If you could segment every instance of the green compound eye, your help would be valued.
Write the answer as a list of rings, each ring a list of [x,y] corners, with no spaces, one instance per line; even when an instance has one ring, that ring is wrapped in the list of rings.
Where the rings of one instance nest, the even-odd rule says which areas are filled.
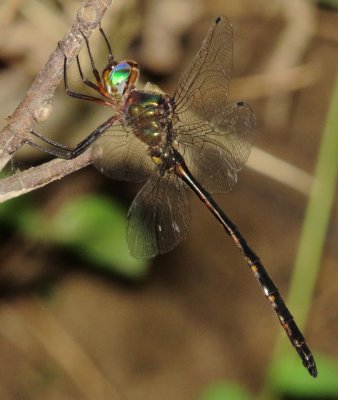
[[[121,63],[117,65],[116,65],[110,75],[109,78],[110,83],[114,86],[118,86],[126,82],[129,77],[131,72],[131,68],[129,64],[127,63]]]

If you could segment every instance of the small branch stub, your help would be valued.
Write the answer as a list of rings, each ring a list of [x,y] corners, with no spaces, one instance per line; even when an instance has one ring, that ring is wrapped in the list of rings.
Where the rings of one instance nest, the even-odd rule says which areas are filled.
[[[35,110],[34,113],[33,117],[36,123],[41,123],[47,120],[50,116],[53,110],[53,107],[51,103],[47,103],[39,109]]]
[[[92,5],[90,5],[83,7],[80,11],[81,16],[79,17],[81,18],[87,23],[93,24],[94,23],[97,21],[99,16],[98,11],[96,7]]]

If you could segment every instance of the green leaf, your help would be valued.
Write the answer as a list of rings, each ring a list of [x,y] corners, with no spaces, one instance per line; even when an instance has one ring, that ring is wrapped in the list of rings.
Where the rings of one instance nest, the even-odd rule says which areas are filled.
[[[281,357],[277,365],[276,364],[271,372],[271,384],[275,392],[285,395],[289,395],[306,398],[308,397],[320,399],[324,397],[332,397],[336,398],[338,395],[338,363],[323,355],[316,354],[316,362],[319,373],[317,378],[311,379],[306,369],[299,365],[299,358],[295,355],[289,355]]]
[[[13,199],[4,203],[0,204],[0,219],[2,223],[6,223],[7,225],[12,227],[16,227],[18,223],[18,220],[22,214],[22,212],[26,214],[26,211],[31,209],[31,206],[29,196],[22,196]]]
[[[98,267],[116,271],[129,277],[137,278],[143,276],[148,270],[148,261],[132,258],[129,253],[126,241],[126,211],[113,199],[95,195],[89,195],[66,202],[51,218],[36,210],[22,213],[18,216],[20,229],[26,234],[38,240],[55,243],[68,247],[85,259]]]
[[[231,382],[219,382],[212,385],[205,390],[201,395],[200,400],[251,400],[252,398],[246,390],[242,387],[235,383]]]

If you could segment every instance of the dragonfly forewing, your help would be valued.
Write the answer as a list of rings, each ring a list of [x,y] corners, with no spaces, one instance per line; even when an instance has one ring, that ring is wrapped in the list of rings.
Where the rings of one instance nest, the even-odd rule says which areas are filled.
[[[232,27],[229,21],[226,17],[219,17],[210,28],[206,37],[199,51],[180,79],[174,97],[176,111],[181,121],[190,121],[196,118],[209,121],[224,108],[227,97],[229,82],[232,72],[232,54],[233,52]]]
[[[174,96],[175,112],[176,116],[175,133],[179,148],[192,174],[209,192],[228,192],[236,184],[238,173],[247,160],[252,146],[253,132],[255,121],[254,113],[248,105],[242,102],[234,103],[226,106],[229,83],[232,71],[233,42],[232,27],[227,18],[219,17],[211,27],[199,51],[181,78]]]

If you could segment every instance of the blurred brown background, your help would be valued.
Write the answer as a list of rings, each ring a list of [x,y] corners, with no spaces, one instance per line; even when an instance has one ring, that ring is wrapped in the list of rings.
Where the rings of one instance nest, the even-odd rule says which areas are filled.
[[[1,233],[0,264],[1,293],[0,298],[0,399],[105,399],[114,385],[129,399],[196,400],[206,387],[218,380],[235,380],[254,394],[259,393],[278,332],[281,328],[240,254],[199,201],[190,195],[192,220],[189,238],[173,252],[153,259],[149,273],[140,281],[131,281],[118,275],[96,272],[95,268],[59,249],[43,246],[5,230]],[[102,22],[117,57],[137,59],[141,67],[143,82],[150,80],[172,94],[180,75],[196,52],[211,23],[217,15],[227,15],[234,26],[234,76],[229,98],[246,100],[254,107],[257,117],[256,146],[261,150],[288,163],[291,169],[285,172],[276,159],[266,158],[266,154],[255,151],[240,176],[239,182],[229,196],[215,196],[225,212],[234,220],[273,276],[282,293],[286,295],[308,198],[308,191],[315,164],[338,64],[338,13],[309,1],[239,0],[233,2],[221,0],[116,0]],[[0,6],[0,114],[3,121],[12,112],[75,16],[80,1],[52,0],[3,0]],[[337,358],[338,246],[338,209],[335,201],[306,335],[312,349]],[[137,191],[137,187],[112,181],[102,176],[93,168],[87,168],[36,192],[33,199],[50,213],[67,197],[98,190],[117,197],[127,208]],[[104,110],[94,104],[88,106],[85,116],[80,102],[67,98],[60,85],[53,107],[53,114],[39,131],[68,145],[76,143],[103,119]],[[16,158],[13,169],[23,169],[47,160],[46,155],[25,147]],[[94,34],[91,42],[94,49],[99,38]],[[41,287],[48,292],[48,296],[41,295]]]

